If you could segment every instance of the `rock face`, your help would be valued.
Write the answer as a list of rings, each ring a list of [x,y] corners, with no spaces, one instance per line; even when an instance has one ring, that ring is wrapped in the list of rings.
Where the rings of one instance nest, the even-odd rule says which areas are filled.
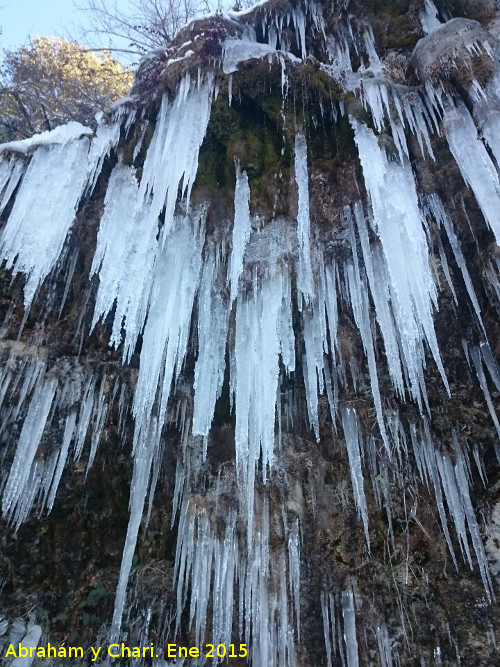
[[[499,520],[500,272],[500,131],[499,41],[487,30],[496,21],[495,2],[408,0],[299,3],[271,0],[251,10],[205,18],[189,24],[171,44],[143,59],[130,97],[113,108],[94,134],[75,123],[25,142],[0,147],[2,337],[0,345],[2,543],[0,554],[0,648],[4,657],[9,644],[39,645],[35,664],[68,665],[63,646],[84,647],[83,664],[150,665],[151,658],[107,657],[107,643],[155,647],[152,664],[161,665],[167,644],[219,647],[233,665],[498,665]],[[45,657],[48,643],[58,648],[57,657]],[[105,647],[94,663],[90,647]],[[211,658],[191,658],[187,664],[207,664]]]

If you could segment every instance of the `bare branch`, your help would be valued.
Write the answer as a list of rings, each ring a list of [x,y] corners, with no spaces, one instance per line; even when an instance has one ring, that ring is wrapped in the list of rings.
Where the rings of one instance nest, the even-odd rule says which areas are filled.
[[[87,39],[92,35],[101,37],[114,38],[126,42],[127,46],[122,49],[119,45],[113,45],[113,49],[117,52],[135,53],[141,56],[144,52],[167,45],[179,30],[192,18],[201,11],[214,11],[217,0],[129,0],[123,9],[123,3],[119,4],[110,0],[82,0],[77,7],[88,15],[90,22],[90,27],[84,31]]]

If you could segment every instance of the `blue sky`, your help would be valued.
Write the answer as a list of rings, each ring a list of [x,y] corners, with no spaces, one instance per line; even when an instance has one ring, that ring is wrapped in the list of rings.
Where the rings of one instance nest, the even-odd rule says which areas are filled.
[[[68,31],[73,32],[72,25],[83,13],[77,11],[72,0],[0,0],[0,26],[2,30],[0,37],[0,47],[5,48],[13,48],[24,45],[28,42],[29,37],[54,35],[63,37],[67,35]]]
[[[87,25],[87,12],[78,10],[76,5],[82,3],[82,0],[0,0],[0,27],[2,31],[0,35],[0,57],[2,48],[13,49],[28,44],[30,37],[43,36],[56,36],[80,41],[86,44],[90,44],[90,40],[81,37],[81,29]],[[92,41],[92,46],[98,46],[107,47],[111,45],[109,39],[94,37]],[[113,45],[128,47],[127,41],[115,39]],[[130,58],[114,53],[116,58],[128,64]],[[118,0],[118,6],[128,7],[126,0]]]

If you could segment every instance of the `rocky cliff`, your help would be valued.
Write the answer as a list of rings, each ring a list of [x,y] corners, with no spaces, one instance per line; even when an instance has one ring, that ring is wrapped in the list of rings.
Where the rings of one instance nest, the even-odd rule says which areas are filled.
[[[500,348],[500,81],[497,6],[494,0],[355,0],[308,2],[270,0],[248,10],[194,20],[171,43],[142,60],[131,94],[101,119],[96,132],[74,123],[25,141],[0,146],[1,237],[0,452],[2,508],[0,654],[19,642],[41,648],[32,665],[87,664],[166,665],[167,645],[236,647],[230,665],[382,665],[496,665],[499,661],[500,491],[499,354]],[[114,658],[105,655],[108,642],[154,647],[154,656]],[[84,659],[66,658],[60,647],[84,647]],[[201,657],[175,663],[196,665],[224,660]],[[59,650],[58,657],[43,657],[49,642]],[[91,647],[104,647],[96,662]]]

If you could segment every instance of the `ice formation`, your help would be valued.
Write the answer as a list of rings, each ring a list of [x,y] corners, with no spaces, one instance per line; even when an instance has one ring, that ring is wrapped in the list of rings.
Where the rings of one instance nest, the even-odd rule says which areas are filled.
[[[0,255],[8,268],[12,268],[14,273],[22,272],[28,276],[24,290],[25,307],[28,311],[37,289],[53,268],[61,253],[66,237],[75,218],[80,200],[88,189],[92,189],[105,157],[119,138],[119,127],[102,125],[93,140],[86,136],[80,137],[81,132],[70,131],[62,142],[60,127],[50,133],[36,150],[24,173],[13,207],[0,239]],[[64,176],[47,183],[47,174],[60,171]],[[19,180],[19,164],[15,163],[11,179]],[[5,201],[16,185],[8,183]],[[37,219],[37,226],[31,225],[32,215]]]
[[[175,89],[158,98],[156,119],[121,109],[95,132],[74,124],[0,148],[0,212],[5,218],[0,238],[0,255],[11,275],[24,274],[24,326],[40,291],[47,290],[47,309],[65,313],[80,256],[70,241],[84,202],[98,200],[102,210],[95,235],[95,253],[86,266],[84,303],[74,335],[86,340],[104,331],[122,359],[104,367],[63,358],[53,365],[42,331],[27,342],[0,340],[0,433],[9,453],[1,488],[3,515],[16,530],[33,510],[52,512],[65,469],[83,458],[86,475],[91,475],[113,417],[120,440],[130,440],[133,461],[128,524],[109,637],[121,642],[131,569],[141,527],[148,524],[170,429],[178,434],[172,522],[176,525],[174,638],[187,626],[197,646],[210,634],[213,644],[229,646],[236,636],[247,644],[253,665],[294,666],[304,633],[304,549],[309,520],[334,491],[345,511],[352,488],[352,513],[366,559],[373,557],[373,507],[387,518],[386,558],[396,557],[396,514],[429,538],[419,502],[422,492],[433,498],[441,537],[457,571],[465,565],[477,572],[488,604],[495,600],[495,588],[472,499],[474,465],[482,485],[488,484],[482,443],[472,443],[452,425],[436,439],[432,423],[437,391],[444,405],[452,401],[458,371],[445,367],[446,349],[438,324],[441,304],[449,299],[463,333],[461,352],[466,382],[475,383],[494,432],[500,437],[497,400],[500,384],[485,293],[500,313],[500,263],[497,252],[490,252],[481,277],[467,257],[464,233],[470,245],[499,243],[498,113],[482,117],[481,99],[489,90],[472,84],[473,111],[432,78],[411,88],[389,78],[370,25],[356,31],[346,17],[329,36],[319,2],[277,9],[263,2],[255,26],[245,20],[251,13],[231,13],[222,18],[231,28],[210,63],[179,75]],[[219,85],[226,83],[231,113],[241,102],[237,76],[256,59],[279,73],[280,150],[256,135],[249,140],[255,153],[247,164],[238,144],[247,129],[237,130],[224,184],[231,192],[230,215],[220,205],[213,214],[199,165],[206,140],[223,145],[225,120],[208,132]],[[352,575],[336,582],[326,576],[315,602],[322,619],[326,664],[359,665],[364,647],[356,623],[363,600]],[[352,132],[360,180],[336,198],[337,211],[321,226],[317,189],[327,188],[320,205],[331,211],[329,188],[334,177],[313,166],[317,140],[312,130],[325,120]],[[292,124],[285,113],[294,68],[312,65],[311,36],[320,41],[327,60],[316,68],[343,92],[360,98],[345,114],[345,100],[321,100],[307,125],[306,110],[294,107]],[[437,162],[437,135],[443,134],[462,178],[478,205],[470,219],[470,199],[458,203],[413,165]],[[378,618],[372,627],[373,643],[382,666],[402,664],[386,620]],[[267,184],[256,178],[262,162],[280,159],[271,214],[266,210]],[[419,15],[424,32],[431,37],[442,29],[435,4],[426,0]],[[319,484],[325,467],[347,470],[344,480]],[[191,49],[164,67],[182,67],[196,56]],[[469,53],[493,51],[470,43]],[[62,299],[56,301],[57,281],[64,283]],[[331,441],[338,461],[323,451]],[[406,585],[411,575],[408,565],[400,576]],[[17,322],[11,310],[3,330]],[[122,143],[136,139],[133,151]]]

